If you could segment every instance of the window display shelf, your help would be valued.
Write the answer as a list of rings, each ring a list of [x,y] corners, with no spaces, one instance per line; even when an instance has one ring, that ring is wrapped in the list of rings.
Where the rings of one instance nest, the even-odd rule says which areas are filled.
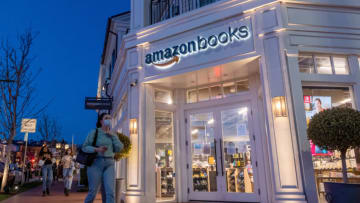
[[[173,173],[174,172],[173,168],[157,168],[156,171],[156,183],[157,181],[156,195],[158,198],[167,197],[174,197],[175,195],[175,189],[174,185],[175,183]]]
[[[245,168],[228,168],[230,169],[226,169],[226,173],[227,189],[228,192],[234,192],[251,193],[253,192],[253,188],[252,175],[248,173],[247,169]]]
[[[199,192],[212,192],[217,191],[216,176],[216,171],[211,170],[207,168],[193,168],[193,190]]]

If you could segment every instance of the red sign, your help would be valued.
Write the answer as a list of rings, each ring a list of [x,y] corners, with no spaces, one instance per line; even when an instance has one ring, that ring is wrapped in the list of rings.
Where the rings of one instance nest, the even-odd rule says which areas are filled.
[[[312,103],[311,100],[311,96],[304,96],[304,103]]]

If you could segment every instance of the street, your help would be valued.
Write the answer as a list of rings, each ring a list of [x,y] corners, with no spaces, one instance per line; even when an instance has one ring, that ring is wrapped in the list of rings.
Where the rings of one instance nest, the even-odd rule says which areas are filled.
[[[53,184],[51,191],[49,196],[42,197],[42,189],[41,185],[35,188],[29,190],[25,192],[21,193],[3,201],[1,202],[4,203],[53,203],[57,202],[80,203],[84,202],[84,200],[87,194],[87,192],[76,192],[76,187],[77,181],[74,181],[73,185],[72,190],[69,196],[65,196],[63,190],[64,192],[63,182],[61,181]],[[101,203],[101,197],[100,192],[99,194],[94,202],[95,203]]]

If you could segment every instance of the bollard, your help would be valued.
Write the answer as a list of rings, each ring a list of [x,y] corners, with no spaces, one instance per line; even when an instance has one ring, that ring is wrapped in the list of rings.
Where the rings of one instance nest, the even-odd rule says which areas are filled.
[[[118,178],[116,179],[115,190],[115,203],[121,203],[122,191],[123,190],[122,185],[124,184],[122,184],[124,180],[124,178]]]

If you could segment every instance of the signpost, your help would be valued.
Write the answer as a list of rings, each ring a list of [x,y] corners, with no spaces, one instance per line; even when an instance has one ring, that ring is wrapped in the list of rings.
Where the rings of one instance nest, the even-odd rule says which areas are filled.
[[[24,157],[22,169],[22,184],[24,184],[25,180],[24,174],[25,170],[26,156],[28,140],[28,133],[35,133],[36,131],[36,126],[37,120],[35,119],[22,119],[21,128],[21,132],[25,133],[24,140],[25,142],[25,146]]]

